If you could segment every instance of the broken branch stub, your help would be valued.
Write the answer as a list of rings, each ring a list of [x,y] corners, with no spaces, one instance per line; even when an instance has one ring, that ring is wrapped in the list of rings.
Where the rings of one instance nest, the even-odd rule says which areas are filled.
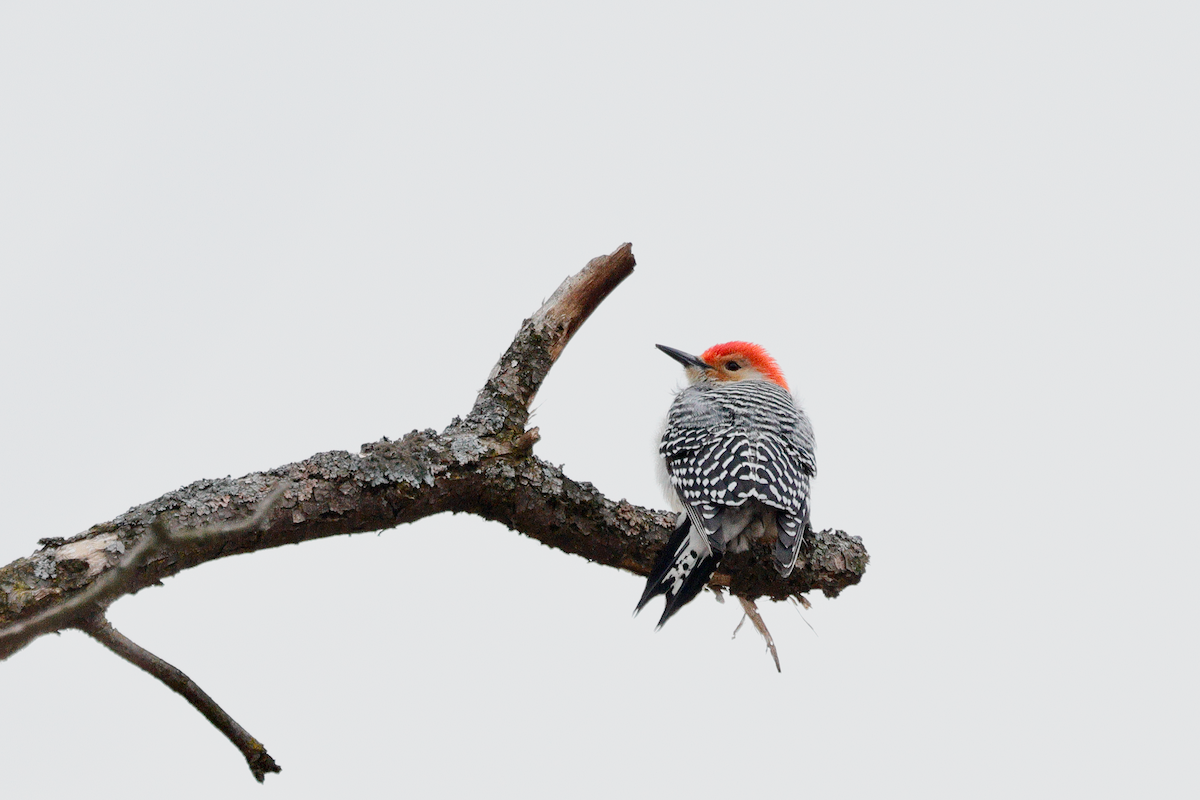
[[[632,272],[636,264],[630,243],[626,243],[611,254],[592,259],[583,270],[565,280],[536,312],[524,322],[508,349],[496,364],[479,394],[467,420],[484,434],[513,436],[522,432],[528,419],[529,406],[549,371],[573,336],[601,302]]]

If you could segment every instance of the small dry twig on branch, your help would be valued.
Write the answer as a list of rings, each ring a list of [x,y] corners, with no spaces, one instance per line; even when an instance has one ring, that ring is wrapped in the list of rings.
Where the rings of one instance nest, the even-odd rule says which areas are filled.
[[[778,672],[782,672],[777,650],[772,637],[753,600],[743,597],[738,597],[743,608],[745,615],[734,631],[735,637],[746,617],[750,619],[753,625],[763,638],[776,667]]]
[[[66,541],[50,540],[41,551],[0,568],[0,658],[6,657],[39,635],[74,625],[80,611],[95,606],[94,598],[71,605],[120,566],[122,553],[140,547],[159,514],[170,515],[173,540],[169,555],[141,553],[142,565],[122,573],[99,592],[106,603],[213,559],[340,534],[387,529],[446,511],[472,513],[598,563],[646,576],[671,532],[674,515],[607,498],[589,483],[576,481],[531,453],[540,433],[527,427],[530,402],[574,333],[636,264],[628,243],[567,279],[522,327],[492,371],[466,418],[455,418],[444,431],[413,431],[397,441],[386,439],[363,446],[359,453],[323,452],[303,461],[235,479],[201,480],[136,508]],[[860,580],[869,559],[860,539],[829,530],[809,533],[792,576],[782,580],[774,570],[769,545],[752,546],[747,552],[728,555],[710,583],[748,600],[763,596],[778,600],[817,589],[832,597]],[[290,485],[257,526],[235,526],[220,535],[187,536],[185,531],[248,517],[281,480]]]
[[[176,535],[171,532],[164,516],[156,517],[149,532],[117,567],[113,568],[87,590],[73,599],[82,607],[88,605],[92,610],[74,623],[76,627],[122,658],[158,679],[185,699],[233,743],[242,754],[257,781],[261,783],[268,772],[281,772],[280,768],[261,743],[246,731],[185,673],[132,641],[115,629],[107,619],[103,611],[108,599],[119,596],[129,578],[143,561],[179,542],[221,537],[253,530],[261,526],[288,486],[287,482],[280,482],[259,504],[252,514],[243,520],[225,522],[186,531]]]
[[[231,741],[244,756],[255,778],[261,783],[269,772],[281,772],[280,768],[262,745],[243,728],[206,693],[182,671],[141,647],[116,630],[102,613],[98,612],[76,624],[79,629],[124,659],[158,679],[183,697]]]
[[[46,631],[76,627],[121,657],[155,677],[182,696],[221,731],[242,753],[256,779],[262,783],[267,772],[279,772],[280,768],[262,745],[243,728],[206,693],[182,671],[146,650],[113,628],[105,616],[104,610],[111,601],[125,593],[144,562],[182,542],[221,537],[253,530],[261,526],[288,485],[282,481],[263,500],[250,516],[243,520],[220,523],[172,535],[164,514],[156,517],[145,536],[114,566],[84,590],[65,602],[50,608],[33,618],[0,632],[0,655],[11,651],[11,642]]]
[[[223,523],[189,531],[179,535],[171,535],[164,517],[157,517],[148,528],[148,533],[114,566],[105,572],[84,590],[30,618],[10,625],[0,630],[0,661],[39,635],[74,626],[77,620],[91,615],[96,608],[104,608],[115,599],[133,590],[138,568],[174,542],[221,536],[248,531],[260,527],[289,484],[282,482],[268,493],[251,516],[241,521]]]

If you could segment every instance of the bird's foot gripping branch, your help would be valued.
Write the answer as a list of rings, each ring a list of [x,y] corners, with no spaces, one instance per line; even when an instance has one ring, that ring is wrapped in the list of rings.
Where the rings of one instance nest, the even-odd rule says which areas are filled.
[[[43,540],[41,549],[0,569],[0,658],[7,657],[42,634],[73,628],[81,630],[183,695],[239,748],[257,779],[278,768],[265,749],[184,674],[113,630],[103,615],[110,603],[186,569],[220,558],[340,534],[388,529],[445,511],[474,513],[592,562],[646,576],[672,532],[675,515],[609,499],[588,483],[575,481],[531,452],[539,431],[526,428],[531,400],[574,333],[604,299],[635,267],[628,243],[569,277],[523,326],[491,372],[469,413],[442,431],[414,431],[397,441],[383,440],[363,447],[359,453],[331,452],[237,479],[203,480],[181,488],[69,539]],[[835,530],[807,534],[790,577],[778,575],[769,544],[753,544],[747,551],[727,556],[709,583],[748,601],[760,597],[783,599],[817,589],[832,597],[860,580],[869,558],[860,540]]]

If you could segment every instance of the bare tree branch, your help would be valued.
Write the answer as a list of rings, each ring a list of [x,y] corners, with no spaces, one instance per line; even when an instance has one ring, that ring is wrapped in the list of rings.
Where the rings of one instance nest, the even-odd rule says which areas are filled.
[[[102,613],[96,613],[76,623],[78,628],[122,658],[153,676],[182,696],[229,739],[243,755],[257,781],[262,782],[268,772],[281,772],[280,768],[262,745],[221,708],[216,702],[182,671],[141,647],[116,630]]]
[[[39,635],[75,625],[84,613],[189,568],[217,558],[340,534],[386,529],[445,511],[472,513],[498,522],[561,550],[641,575],[647,574],[672,530],[673,514],[608,499],[589,483],[576,481],[531,453],[539,430],[526,428],[530,403],[569,340],[600,303],[635,267],[628,243],[567,279],[523,326],[491,372],[466,418],[455,418],[444,431],[413,431],[397,441],[386,439],[362,446],[359,454],[335,451],[237,479],[202,480],[137,507],[68,540],[42,540],[43,549],[0,569],[0,659]],[[791,577],[781,579],[773,566],[769,543],[756,542],[747,552],[728,555],[710,583],[748,601],[763,596],[778,600],[816,589],[831,597],[859,581],[869,560],[860,538],[829,530],[808,534]],[[161,514],[170,519],[170,547],[157,548],[151,528]],[[217,532],[215,527],[248,517],[255,521],[231,524]],[[272,488],[287,483],[272,504]]]

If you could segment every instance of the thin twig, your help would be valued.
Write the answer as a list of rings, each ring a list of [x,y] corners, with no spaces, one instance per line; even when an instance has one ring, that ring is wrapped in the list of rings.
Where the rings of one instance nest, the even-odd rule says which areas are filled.
[[[288,483],[282,480],[258,505],[252,515],[242,520],[217,524],[172,534],[162,514],[156,517],[141,540],[128,551],[122,560],[99,576],[87,589],[30,619],[16,623],[0,631],[0,661],[40,635],[72,626],[81,615],[90,613],[95,608],[105,608],[109,603],[128,592],[136,582],[138,568],[172,543],[242,533],[261,525],[288,487]]]
[[[802,608],[811,609],[811,604],[803,597],[794,595],[790,598],[795,606],[797,613],[814,634],[815,635],[819,635],[800,609]]]
[[[6,658],[39,636],[71,625],[84,610],[103,605],[123,592],[125,580],[141,560],[158,547],[158,538],[153,529],[127,553],[122,561],[99,577],[85,590],[27,620],[15,623],[0,631],[0,660]]]
[[[215,537],[240,534],[259,528],[266,522],[276,503],[291,486],[290,482],[285,480],[279,482],[259,503],[251,515],[243,519],[212,524],[193,529],[171,530],[168,535],[170,540],[176,542],[186,542]]]
[[[88,608],[86,614],[73,621],[76,627],[127,661],[157,678],[183,697],[231,741],[243,755],[256,779],[262,783],[267,772],[279,772],[280,768],[262,745],[221,708],[216,702],[182,671],[146,650],[116,630],[107,619],[102,609],[125,590],[125,585],[143,562],[176,543],[240,534],[255,529],[262,525],[290,485],[282,480],[258,505],[252,514],[243,519],[214,524],[172,533],[164,515],[158,515],[151,524],[146,535],[127,555],[125,559],[72,601],[74,609]]]
[[[185,699],[229,739],[245,758],[256,780],[261,783],[268,772],[280,772],[281,768],[268,753],[263,745],[243,728],[191,679],[179,669],[146,650],[116,630],[109,622],[102,612],[96,612],[78,624],[78,628],[122,658],[158,679]]]
[[[745,612],[745,616],[749,618],[754,626],[764,638],[768,649],[773,659],[778,672],[782,672],[777,651],[771,635],[755,604],[754,600],[739,596],[738,598]]]

